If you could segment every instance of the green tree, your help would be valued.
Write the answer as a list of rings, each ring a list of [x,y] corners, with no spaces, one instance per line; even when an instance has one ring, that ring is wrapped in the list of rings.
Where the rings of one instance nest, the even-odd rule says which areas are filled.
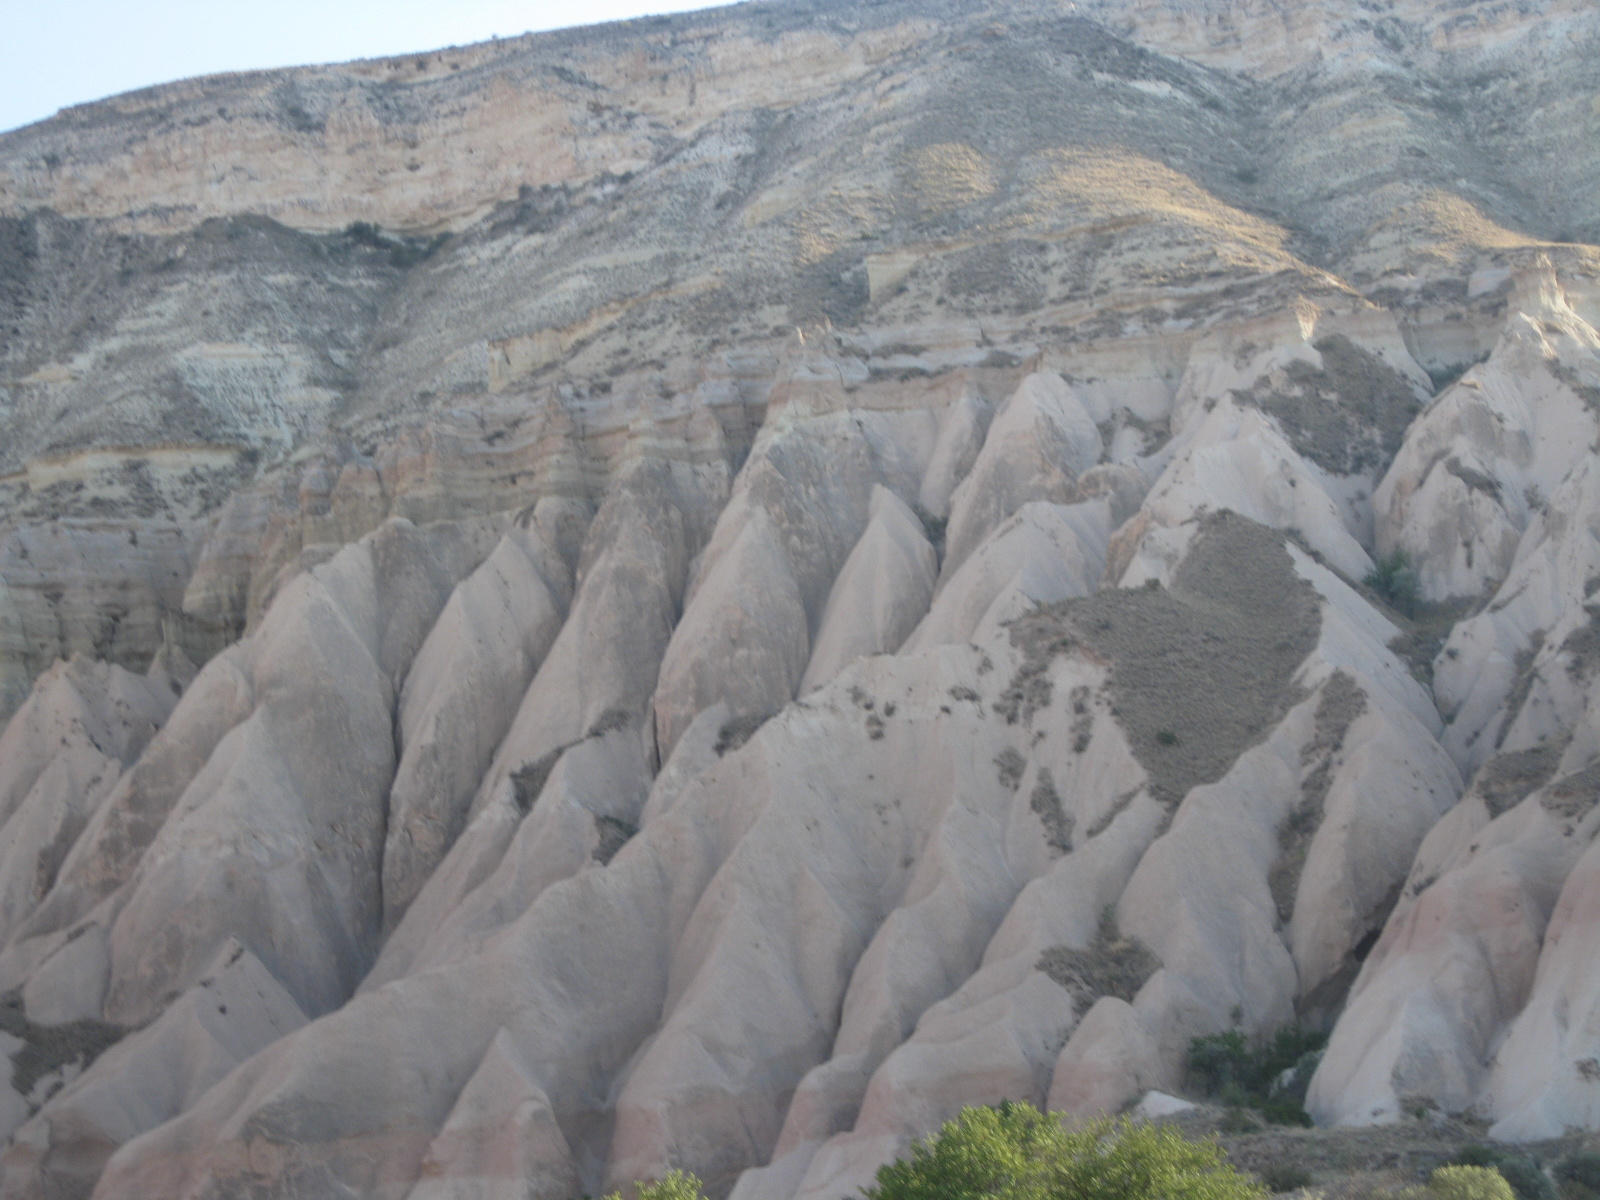
[[[1266,1195],[1265,1189],[1239,1173],[1226,1161],[1216,1142],[1191,1142],[1170,1126],[1103,1121],[1071,1136],[1076,1140],[1071,1155],[1053,1171],[1049,1196],[1054,1200],[1255,1200]]]
[[[642,1183],[638,1185],[637,1200],[701,1200],[701,1185],[697,1177],[679,1170],[673,1170],[662,1180],[652,1183]],[[614,1193],[605,1200],[621,1200],[620,1193]]]
[[[866,1191],[867,1200],[1262,1200],[1268,1193],[1227,1164],[1215,1142],[1191,1143],[1170,1127],[1103,1120],[1070,1131],[1029,1104],[1006,1102],[994,1108],[967,1108],[935,1136],[912,1147],[910,1157],[885,1166],[878,1171],[877,1186]]]
[[[944,1126],[935,1137],[912,1144],[911,1157],[884,1166],[878,1171],[876,1187],[865,1190],[866,1200],[982,1200],[1019,1200],[1046,1195],[1041,1189],[1049,1163],[1066,1156],[1068,1136],[1061,1125],[1027,1104],[1005,1101],[997,1107],[970,1107]]]

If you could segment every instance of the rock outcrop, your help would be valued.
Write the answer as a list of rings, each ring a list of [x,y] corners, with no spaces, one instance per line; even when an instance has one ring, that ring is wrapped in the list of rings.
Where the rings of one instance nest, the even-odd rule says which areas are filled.
[[[1303,1025],[1331,1034],[1305,1102],[1322,1124],[1386,1123],[1436,1109],[1479,1117],[1510,1141],[1600,1128],[1600,146],[1593,86],[1600,16],[1581,3],[1269,6],[1248,0],[833,4],[785,0],[378,61],[191,81],[85,106],[0,138],[0,935],[0,1196],[15,1200],[329,1196],[570,1200],[686,1168],[736,1200],[838,1200],[962,1106],[1018,1098],[1080,1116],[1182,1102],[1192,1038]]]

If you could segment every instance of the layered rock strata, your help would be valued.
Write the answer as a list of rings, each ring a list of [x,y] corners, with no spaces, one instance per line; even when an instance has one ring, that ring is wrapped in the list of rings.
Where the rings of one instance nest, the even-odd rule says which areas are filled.
[[[72,110],[0,141],[0,700],[0,1024],[12,1074],[0,1097],[3,1197],[568,1197],[687,1169],[737,1200],[836,1200],[964,1105],[1016,1098],[1083,1116],[1183,1087],[1191,1038],[1306,1024],[1331,1033],[1306,1106],[1324,1124],[1392,1122],[1429,1107],[1481,1116],[1512,1141],[1600,1126],[1597,993],[1600,616],[1600,111],[1592,101],[1600,22],[1582,5],[1327,7],[1298,15],[1244,2],[830,6],[792,0],[364,63],[186,82]]]

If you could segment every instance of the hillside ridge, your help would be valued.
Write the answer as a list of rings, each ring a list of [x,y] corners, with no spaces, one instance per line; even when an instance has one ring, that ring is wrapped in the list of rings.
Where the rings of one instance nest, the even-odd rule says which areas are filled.
[[[1329,1128],[1327,1147],[1416,1146],[1434,1113],[1443,1139],[1568,1145],[1599,1129],[1600,872],[1600,11],[1572,1],[833,3],[779,0],[354,63],[183,81],[69,110],[0,141],[0,1019],[12,1075],[0,1092],[0,1199],[293,1197],[567,1200],[690,1169],[718,1200],[838,1200],[963,1106],[1016,1098],[1078,1116],[1125,1110],[1153,1091],[1210,1098],[1188,1059],[1196,1037],[1328,1039],[1277,1102]]]

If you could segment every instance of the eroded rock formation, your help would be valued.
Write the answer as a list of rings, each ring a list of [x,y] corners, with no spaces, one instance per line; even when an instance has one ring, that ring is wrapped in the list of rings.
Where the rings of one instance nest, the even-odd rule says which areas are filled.
[[[1392,1122],[1420,1105],[1479,1114],[1508,1140],[1600,1127],[1600,200],[1600,16],[1580,3],[1280,7],[1243,0],[835,5],[790,0],[371,62],[191,81],[79,108],[0,140],[0,801],[0,1041],[12,1068],[0,1098],[0,1197],[294,1196],[566,1200],[684,1167],[737,1200],[836,1200],[961,1106],[1013,1097],[1084,1115],[1182,1087],[1190,1039],[1235,1028],[1261,1037],[1295,1021],[1332,1031],[1306,1103],[1321,1123]]]

